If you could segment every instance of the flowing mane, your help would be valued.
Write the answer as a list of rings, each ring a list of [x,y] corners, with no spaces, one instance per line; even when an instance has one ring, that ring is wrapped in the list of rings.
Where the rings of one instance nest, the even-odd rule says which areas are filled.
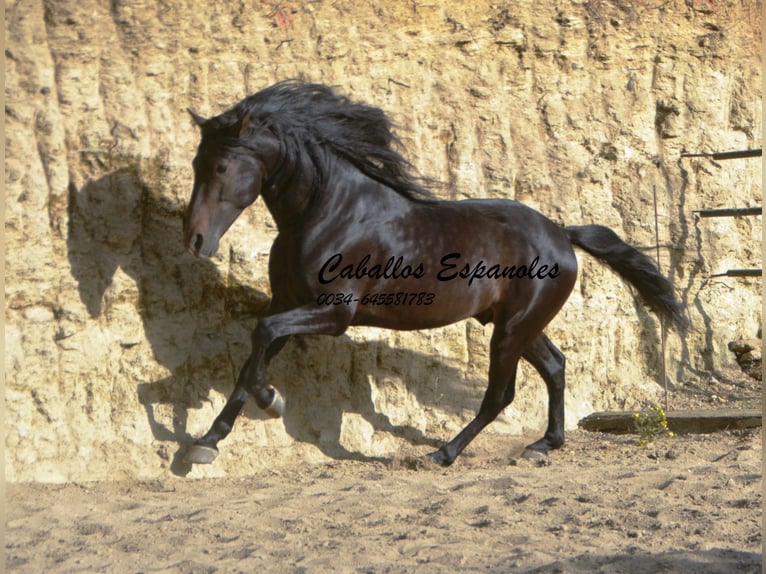
[[[310,170],[315,191],[324,190],[327,183],[329,153],[346,161],[372,179],[415,201],[433,201],[433,195],[423,186],[424,178],[413,175],[414,169],[411,163],[394,148],[404,149],[402,143],[392,130],[394,124],[381,109],[352,101],[344,96],[337,94],[328,86],[287,79],[246,98],[225,112],[204,122],[202,129],[203,138],[231,147],[249,147],[248,141],[256,136],[260,129],[266,128],[276,135],[282,145],[282,162],[271,182],[287,186],[306,170]],[[244,122],[248,123],[243,135],[239,133]]]

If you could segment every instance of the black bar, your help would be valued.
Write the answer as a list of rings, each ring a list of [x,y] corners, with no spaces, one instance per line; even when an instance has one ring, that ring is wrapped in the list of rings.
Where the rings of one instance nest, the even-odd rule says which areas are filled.
[[[719,277],[723,276],[732,277],[758,277],[762,276],[762,269],[736,269],[732,270],[729,270],[724,273],[714,274],[709,277]]]
[[[680,157],[709,157],[715,160],[722,160],[743,158],[758,157],[762,157],[762,149],[753,149],[751,150],[746,150],[726,152],[698,153],[682,153]]]
[[[762,214],[762,207],[748,207],[744,208],[729,208],[717,209],[697,210],[693,213],[697,213],[701,217],[709,218],[710,217],[724,217],[737,216],[760,215]]]

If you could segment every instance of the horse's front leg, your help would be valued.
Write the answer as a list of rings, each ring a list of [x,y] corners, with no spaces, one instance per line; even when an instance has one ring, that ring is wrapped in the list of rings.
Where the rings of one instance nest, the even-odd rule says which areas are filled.
[[[236,385],[223,408],[206,434],[195,441],[190,447],[185,456],[187,462],[199,464],[210,464],[218,455],[217,443],[230,433],[237,417],[247,401],[248,395],[248,367],[252,359],[252,355],[242,368]],[[271,416],[275,418],[282,416],[284,408],[284,401],[278,391],[273,387],[266,385],[259,389],[255,396],[256,404],[263,409]],[[266,363],[283,347],[288,338],[284,339],[275,342],[268,351]]]
[[[282,347],[289,336],[299,334],[320,334],[339,335],[346,331],[354,311],[348,306],[319,307],[311,305],[268,316],[259,322],[252,335],[252,349],[251,354],[240,372],[236,386],[224,407],[207,433],[195,441],[186,454],[187,463],[210,464],[218,454],[217,444],[231,432],[236,418],[243,407],[249,394],[253,396],[258,406],[264,409],[272,416],[280,417],[284,409],[284,402],[277,390],[266,384],[266,367],[269,361]]]

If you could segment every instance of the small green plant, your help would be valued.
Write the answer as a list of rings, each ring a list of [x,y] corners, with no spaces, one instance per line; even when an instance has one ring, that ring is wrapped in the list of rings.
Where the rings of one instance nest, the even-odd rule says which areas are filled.
[[[674,433],[668,429],[668,424],[665,412],[662,408],[657,406],[634,413],[633,417],[634,427],[636,432],[639,436],[638,445],[645,446],[657,438],[662,436],[673,437]]]

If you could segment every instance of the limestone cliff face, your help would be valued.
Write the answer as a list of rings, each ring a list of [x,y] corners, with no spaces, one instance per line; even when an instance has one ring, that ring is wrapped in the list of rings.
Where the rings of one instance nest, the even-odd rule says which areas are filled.
[[[760,31],[760,3],[693,0],[664,2],[352,2],[223,2],[67,1],[10,2],[6,9],[6,478],[12,481],[63,481],[186,474],[177,446],[204,432],[222,405],[249,350],[249,333],[268,302],[267,259],[276,230],[264,205],[256,204],[231,228],[214,260],[194,260],[181,245],[181,216],[191,189],[191,163],[198,137],[185,108],[212,116],[272,82],[292,77],[330,84],[349,96],[383,108],[392,116],[418,170],[447,184],[437,192],[445,198],[514,197],[563,224],[602,223],[638,247],[655,245],[653,194],[656,190],[662,270],[673,280],[693,326],[684,339],[668,335],[670,380],[734,363],[725,345],[738,336],[753,337],[760,322],[760,280],[707,279],[730,268],[760,267],[760,217],[698,221],[695,209],[761,204],[761,160],[681,159],[681,152],[759,148],[762,137]],[[433,331],[405,333],[357,328],[338,338],[307,337],[290,343],[270,367],[269,378],[288,400],[284,420],[268,420],[253,406],[247,408],[214,466],[192,469],[191,476],[248,473],[268,465],[347,454],[390,455],[411,439],[448,439],[472,417],[485,388],[490,328],[468,322]],[[590,257],[580,254],[581,272],[574,294],[547,331],[568,357],[568,427],[593,410],[631,408],[659,394],[659,324],[616,276]],[[516,400],[489,432],[538,434],[545,423],[546,395],[540,378],[524,365]],[[508,438],[496,437],[499,454],[508,452]]]

